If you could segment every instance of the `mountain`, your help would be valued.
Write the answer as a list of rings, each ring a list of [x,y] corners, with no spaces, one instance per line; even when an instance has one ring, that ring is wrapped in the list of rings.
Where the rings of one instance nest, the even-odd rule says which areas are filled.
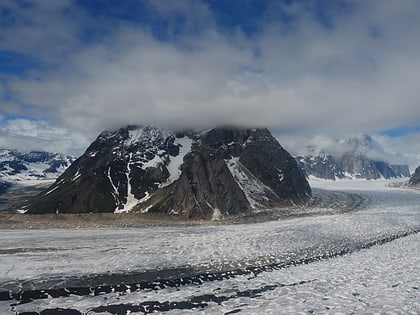
[[[332,155],[328,154],[321,154],[317,155],[297,156],[296,159],[300,167],[304,170],[307,175],[311,175],[316,177],[325,179],[334,180],[337,178],[344,178],[344,175],[340,166]]]
[[[408,165],[398,165],[390,164],[382,159],[381,156],[385,156],[383,149],[372,137],[365,135],[359,138],[350,138],[338,140],[335,148],[336,154],[327,153],[323,150],[317,153],[315,149],[311,148],[311,153],[303,156],[297,156],[296,158],[301,168],[305,170],[306,174],[320,178],[333,180],[342,178],[359,179],[367,179],[367,180],[384,178],[386,179],[406,177],[410,176]]]
[[[16,185],[20,185],[24,186],[33,185],[46,180],[54,180],[63,173],[66,168],[76,159],[71,156],[66,156],[62,154],[39,151],[23,152],[16,150],[0,149],[0,193],[4,193],[10,188]]]
[[[420,186],[420,166],[418,167],[417,167],[415,171],[411,177],[408,182],[410,186]]]
[[[58,211],[72,213],[107,212],[126,212],[159,213],[175,215],[185,218],[198,218],[209,219],[215,216],[247,212],[255,209],[305,203],[311,196],[311,189],[303,173],[292,156],[284,150],[267,129],[216,128],[205,132],[179,132],[151,127],[142,127],[131,126],[111,132],[107,131],[100,134],[83,155],[73,163],[51,187],[33,199],[24,210],[30,213],[50,213]]]

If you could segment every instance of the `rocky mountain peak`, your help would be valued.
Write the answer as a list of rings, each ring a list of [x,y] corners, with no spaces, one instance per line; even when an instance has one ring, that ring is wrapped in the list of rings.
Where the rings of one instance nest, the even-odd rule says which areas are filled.
[[[251,211],[257,208],[285,206],[289,204],[306,202],[311,197],[311,190],[305,177],[293,157],[285,151],[267,129],[216,128],[205,132],[181,132],[148,126],[144,127],[129,126],[115,131],[101,133],[80,158],[74,162],[64,174],[47,190],[32,200],[24,210],[31,213],[60,212],[125,212],[160,213],[182,216],[186,218],[212,218],[215,214],[225,215]]]

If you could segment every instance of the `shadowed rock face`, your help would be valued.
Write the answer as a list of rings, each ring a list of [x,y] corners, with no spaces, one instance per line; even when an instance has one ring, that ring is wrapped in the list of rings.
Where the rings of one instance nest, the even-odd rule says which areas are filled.
[[[414,173],[411,177],[409,181],[409,184],[413,186],[420,186],[420,167],[417,167]]]
[[[79,159],[48,189],[33,199],[25,209],[30,213],[66,212],[71,213],[102,212],[138,212],[161,213],[182,216],[186,218],[200,218],[209,219],[215,216],[248,212],[255,208],[274,207],[307,202],[311,195],[311,190],[305,177],[292,156],[284,150],[267,129],[251,129],[219,128],[203,133],[186,132],[182,133],[150,127],[141,128],[131,126],[114,132],[103,132]]]

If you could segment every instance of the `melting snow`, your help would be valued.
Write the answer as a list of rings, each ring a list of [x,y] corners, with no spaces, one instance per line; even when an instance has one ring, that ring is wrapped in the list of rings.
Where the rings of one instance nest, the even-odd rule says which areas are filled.
[[[80,170],[79,168],[73,177],[72,177],[71,181],[75,181],[81,177]]]
[[[51,189],[44,194],[45,195],[47,195],[51,193],[60,187],[58,184],[57,186]]]
[[[151,196],[150,196],[149,192],[146,191],[145,196],[139,200],[138,199],[138,203],[143,203],[150,199]]]
[[[119,193],[118,189],[114,184],[111,175],[111,167],[109,167],[107,172],[106,174],[113,188],[113,191],[111,192],[114,198],[116,205],[116,209],[113,211],[117,211],[118,209],[119,203],[118,196],[119,198]]]
[[[127,166],[126,176],[127,180],[127,200],[123,208],[124,209],[117,209],[113,212],[118,213],[122,213],[131,211],[136,204],[138,203],[138,199],[136,199],[132,192],[132,188],[129,175],[130,175],[131,171],[131,166],[132,154],[131,152]]]
[[[179,145],[179,153],[177,156],[173,157],[171,155],[169,163],[167,166],[170,175],[167,181],[161,186],[165,186],[170,184],[180,178],[181,172],[180,168],[183,163],[183,160],[186,155],[191,152],[191,148],[193,143],[193,140],[188,137],[185,137],[181,138],[176,138],[174,145]]]

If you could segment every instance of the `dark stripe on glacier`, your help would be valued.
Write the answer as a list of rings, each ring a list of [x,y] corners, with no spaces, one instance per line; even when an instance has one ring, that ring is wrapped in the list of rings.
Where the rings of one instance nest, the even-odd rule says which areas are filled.
[[[75,279],[74,281],[81,284],[97,283],[99,281],[119,284],[89,285],[69,286],[65,288],[59,288],[12,291],[4,291],[0,292],[0,301],[14,300],[23,303],[27,303],[33,300],[50,298],[67,297],[71,295],[84,296],[95,296],[117,292],[134,292],[142,290],[159,290],[168,287],[176,287],[188,285],[198,285],[204,282],[226,280],[237,276],[246,275],[255,276],[263,272],[268,272],[294,266],[311,263],[344,255],[374,246],[381,245],[400,238],[415,234],[420,232],[420,226],[418,228],[395,234],[390,235],[377,239],[365,242],[353,242],[346,244],[331,244],[335,247],[326,246],[322,248],[306,249],[298,258],[294,257],[290,260],[286,260],[276,261],[264,264],[228,270],[216,271],[209,271],[197,270],[193,268],[185,268],[158,270],[147,272],[124,274],[107,274]]]

